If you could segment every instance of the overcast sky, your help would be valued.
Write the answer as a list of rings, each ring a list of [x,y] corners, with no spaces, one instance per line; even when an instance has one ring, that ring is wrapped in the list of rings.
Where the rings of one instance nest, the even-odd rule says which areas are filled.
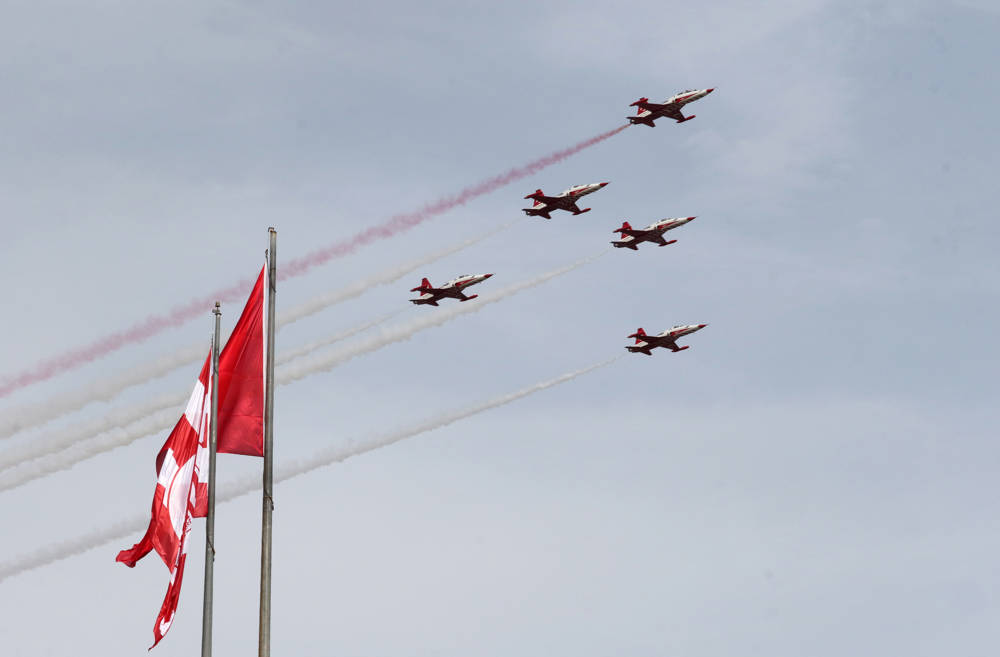
[[[528,192],[610,180],[579,217],[525,218],[485,241],[281,331],[277,348],[293,348],[399,308],[394,324],[442,310],[405,301],[423,275],[438,283],[468,271],[496,274],[475,291],[485,294],[604,250],[623,219],[640,226],[664,217],[697,215],[669,247],[615,250],[563,277],[276,391],[276,461],[397,428],[625,353],[613,364],[501,408],[280,484],[275,493],[273,652],[277,655],[539,656],[676,655],[698,656],[993,655],[1000,637],[997,401],[998,200],[1000,8],[993,0],[717,3],[369,3],[196,1],[91,3],[7,0],[0,12],[0,208],[5,228],[0,271],[6,284],[0,378],[258,273],[270,225],[279,229],[279,265],[385,219],[621,124],[640,95],[658,101],[686,88],[716,88],[689,109],[696,121],[635,127],[538,174],[281,285],[278,311],[518,218]],[[0,582],[0,637],[5,655],[145,655],[169,574],[155,554],[131,570],[113,561],[142,531]],[[161,432],[0,495],[1,563],[149,510]],[[215,654],[254,654],[257,634],[260,497],[251,494],[218,506]],[[211,335],[210,307],[203,318],[0,400],[0,415],[98,382]],[[195,364],[2,442],[2,451],[161,393],[187,395],[201,366]],[[204,522],[197,521],[177,620],[154,655],[194,655],[200,640]],[[709,323],[681,354],[625,355],[626,336],[640,326],[653,333],[679,323]],[[219,481],[260,470],[259,460],[222,455]],[[240,313],[239,301],[223,307],[226,332]]]

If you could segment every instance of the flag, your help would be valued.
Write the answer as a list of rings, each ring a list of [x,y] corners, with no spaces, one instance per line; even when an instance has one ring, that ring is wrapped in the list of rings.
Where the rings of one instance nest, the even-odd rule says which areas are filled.
[[[131,548],[120,552],[115,560],[132,567],[151,551],[156,551],[170,571],[170,584],[154,627],[154,648],[172,624],[177,606],[187,553],[187,542],[193,518],[207,516],[208,494],[209,427],[211,410],[211,351],[204,364],[184,413],[161,448],[156,460],[157,481],[154,493],[150,523],[143,538]],[[263,456],[264,375],[265,344],[264,339],[264,290],[266,279],[266,267],[261,271],[245,307],[219,358],[217,430],[217,452]]]
[[[154,648],[172,624],[177,605],[186,557],[186,547],[193,517],[207,514],[208,445],[211,393],[211,379],[209,375],[211,358],[209,354],[190,398],[185,412],[166,440],[156,459],[157,479],[152,506],[150,523],[143,538],[130,549],[121,551],[115,559],[130,567],[154,549],[169,569],[171,577],[167,593],[154,627]]]
[[[267,279],[265,266],[261,271],[243,311],[229,339],[220,353],[217,444],[217,452],[263,457],[263,438],[266,346],[265,339],[265,290]]]
[[[154,626],[154,644],[150,646],[150,650],[157,645],[172,625],[178,604],[186,559],[189,539],[194,511],[194,501],[195,491],[193,487],[185,516],[184,527],[177,559],[172,570],[167,592]]]

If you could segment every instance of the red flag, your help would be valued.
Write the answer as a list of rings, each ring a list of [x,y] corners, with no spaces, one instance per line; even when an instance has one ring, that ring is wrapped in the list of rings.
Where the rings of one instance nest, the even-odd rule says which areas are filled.
[[[264,363],[266,350],[264,339],[264,324],[266,273],[266,265],[261,271],[243,311],[229,339],[220,353],[217,446],[217,452],[255,456],[263,456],[264,389],[265,385]]]
[[[177,605],[186,557],[186,545],[193,517],[206,515],[207,509],[207,471],[209,420],[211,393],[209,372],[210,355],[203,367],[184,414],[178,422],[160,450],[156,460],[157,480],[152,506],[150,523],[143,538],[130,549],[121,551],[116,559],[130,567],[152,550],[156,551],[167,566],[171,574],[171,581],[163,604],[154,627],[154,647],[170,627]]]
[[[195,490],[192,488],[184,524],[183,533],[176,562],[171,570],[171,576],[167,592],[154,626],[154,643],[149,649],[155,647],[171,627],[177,608],[186,560],[188,545],[194,511],[194,502]]]

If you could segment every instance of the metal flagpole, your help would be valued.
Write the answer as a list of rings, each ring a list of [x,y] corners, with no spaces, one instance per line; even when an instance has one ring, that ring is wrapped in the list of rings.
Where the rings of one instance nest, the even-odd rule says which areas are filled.
[[[264,456],[262,514],[261,573],[259,623],[259,642],[258,653],[259,657],[270,657],[271,575],[272,553],[273,473],[274,363],[275,298],[276,290],[276,229],[269,227],[267,320],[266,333],[267,352],[266,357],[265,409],[264,422]]]
[[[211,657],[212,652],[213,588],[215,551],[214,545],[215,484],[217,441],[218,385],[220,326],[221,310],[218,300],[213,310],[214,318],[214,338],[212,344],[211,367],[211,401],[209,439],[208,488],[208,506],[206,520],[205,572],[203,606],[202,657]]]

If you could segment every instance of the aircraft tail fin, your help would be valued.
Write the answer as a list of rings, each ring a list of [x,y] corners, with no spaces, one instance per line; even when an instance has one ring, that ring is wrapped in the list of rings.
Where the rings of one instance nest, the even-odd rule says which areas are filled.
[[[646,334],[643,328],[639,327],[636,332],[626,337],[635,338],[635,344],[639,344],[643,342],[640,338],[641,336],[645,336]]]
[[[428,278],[424,277],[421,282],[421,285],[417,287],[410,290],[411,292],[415,292],[420,291],[431,288],[432,286],[429,281]]]
[[[628,231],[632,229],[631,225],[627,221],[623,221],[622,227],[613,231],[615,233],[620,233],[623,235]]]

